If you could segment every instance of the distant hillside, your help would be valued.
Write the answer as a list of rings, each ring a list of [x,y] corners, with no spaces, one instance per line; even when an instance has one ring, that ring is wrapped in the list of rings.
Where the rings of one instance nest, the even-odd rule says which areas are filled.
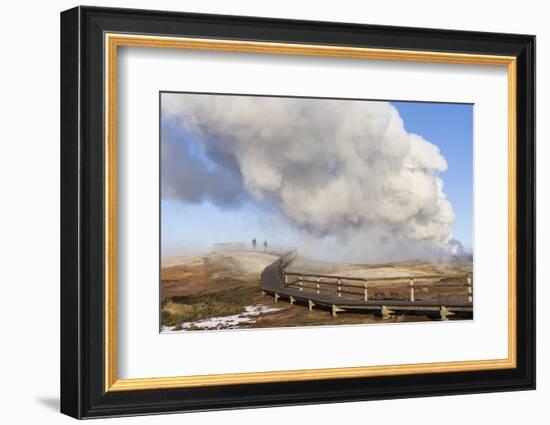
[[[287,269],[288,271],[310,273],[318,273],[322,274],[364,278],[381,277],[429,275],[443,273],[458,274],[466,272],[471,272],[472,268],[471,258],[458,256],[448,261],[435,263],[416,260],[364,265],[358,264],[334,263],[322,262],[302,257],[298,257]]]
[[[258,286],[260,274],[267,266],[277,260],[277,256],[260,252],[244,252],[235,252],[211,253],[186,257],[177,257],[163,261],[167,266],[162,268],[161,272],[162,290],[162,297],[182,296],[192,294],[206,293],[244,286]]]

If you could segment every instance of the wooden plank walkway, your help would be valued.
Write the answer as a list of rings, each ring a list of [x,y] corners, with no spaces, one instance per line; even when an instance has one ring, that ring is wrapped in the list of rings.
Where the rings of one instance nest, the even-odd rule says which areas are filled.
[[[364,299],[340,297],[336,294],[323,294],[309,288],[301,290],[284,284],[284,267],[289,264],[282,264],[283,256],[281,258],[265,268],[261,275],[261,287],[263,292],[274,296],[276,300],[281,298],[287,300],[291,303],[304,303],[311,309],[316,306],[331,309],[333,316],[340,312],[354,310],[370,310],[381,313],[384,318],[388,318],[397,311],[416,314],[424,312],[425,314],[436,313],[442,320],[446,320],[449,316],[457,313],[469,316],[473,313],[473,303],[466,301],[441,301],[419,300],[414,301],[406,300],[373,299],[365,301]]]

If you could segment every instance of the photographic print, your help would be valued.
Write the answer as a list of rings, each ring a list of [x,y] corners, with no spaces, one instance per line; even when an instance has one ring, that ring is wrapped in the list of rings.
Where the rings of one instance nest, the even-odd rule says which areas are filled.
[[[160,256],[160,329],[162,333],[304,326],[471,320],[473,316],[473,104],[351,99],[317,98],[178,92],[160,92]]]

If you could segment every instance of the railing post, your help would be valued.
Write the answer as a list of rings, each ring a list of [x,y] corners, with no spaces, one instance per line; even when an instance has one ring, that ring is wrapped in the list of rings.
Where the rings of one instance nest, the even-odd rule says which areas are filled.
[[[299,283],[300,287],[299,290],[302,291],[303,291],[303,279],[301,274],[299,277]]]
[[[414,284],[414,279],[412,278],[411,277],[409,281],[410,289],[410,301],[413,302],[415,301]]]
[[[337,282],[338,288],[337,286],[338,297],[341,297],[341,278],[339,278],[338,277]]]
[[[316,282],[317,295],[318,294],[320,294],[320,279],[318,276],[316,279],[317,284]]]
[[[473,302],[473,297],[472,284],[472,280],[470,276],[467,276],[467,286],[468,298],[468,302]]]
[[[364,301],[368,301],[368,283],[366,280],[364,283]]]

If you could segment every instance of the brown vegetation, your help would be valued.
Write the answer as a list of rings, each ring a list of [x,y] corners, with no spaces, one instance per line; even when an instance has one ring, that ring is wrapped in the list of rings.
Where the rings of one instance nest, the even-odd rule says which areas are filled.
[[[161,293],[162,297],[161,314],[162,325],[178,330],[184,322],[191,323],[211,318],[241,314],[246,306],[261,305],[277,308],[281,310],[256,316],[250,321],[242,324],[238,328],[259,328],[297,326],[375,323],[382,320],[379,316],[371,314],[348,312],[332,318],[328,311],[316,309],[308,311],[307,306],[299,305],[292,306],[286,301],[275,302],[272,296],[262,296],[259,282],[261,271],[275,260],[275,256],[259,252],[255,253],[246,253],[213,253],[186,259],[179,264],[166,266],[161,271]],[[433,264],[421,262],[405,262],[376,265],[367,265],[318,263],[299,258],[290,269],[305,272],[314,271],[345,276],[380,276],[415,275],[445,273],[465,273],[471,270],[471,264]],[[452,299],[463,300],[466,295],[464,288],[427,288],[416,290],[416,299]],[[374,289],[371,295],[374,299],[407,299],[409,290],[402,288]],[[427,316],[397,315],[383,322],[419,321],[429,320]],[[189,330],[202,328],[192,325]]]

